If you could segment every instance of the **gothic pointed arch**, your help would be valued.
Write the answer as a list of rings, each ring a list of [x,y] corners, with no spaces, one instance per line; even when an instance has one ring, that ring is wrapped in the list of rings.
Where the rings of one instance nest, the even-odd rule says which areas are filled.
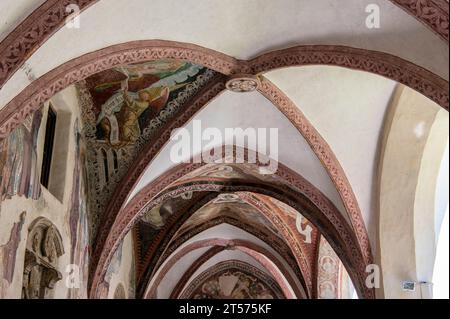
[[[110,255],[121,236],[129,231],[136,219],[141,217],[144,212],[144,208],[149,209],[174,196],[179,196],[184,193],[194,191],[229,191],[233,192],[240,191],[250,191],[268,195],[276,198],[302,212],[306,218],[312,221],[327,238],[339,254],[348,254],[353,261],[353,265],[348,267],[359,273],[358,288],[363,295],[370,296],[371,292],[365,288],[364,281],[366,264],[356,239],[346,222],[342,220],[342,216],[326,198],[310,184],[295,173],[280,165],[276,175],[287,179],[289,184],[297,190],[292,193],[293,189],[286,185],[279,185],[280,189],[271,185],[258,183],[254,180],[215,181],[202,181],[197,178],[194,184],[190,184],[189,179],[176,182],[178,179],[203,167],[203,164],[181,164],[148,185],[136,196],[132,200],[116,219],[111,231],[106,230],[99,235],[106,239],[99,242],[98,250],[93,254],[99,262],[96,270],[91,292],[95,294],[96,281],[101,279],[103,265],[107,264]],[[257,199],[247,196],[247,200],[258,207],[265,208],[273,203],[261,205]],[[341,237],[347,238],[341,244],[332,240]],[[107,243],[109,247],[103,246],[100,242]],[[307,202],[298,202],[303,197]],[[358,277],[353,272],[353,278]],[[357,263],[355,257],[360,259]],[[317,213],[312,213],[311,209]],[[308,204],[309,200],[313,201]]]

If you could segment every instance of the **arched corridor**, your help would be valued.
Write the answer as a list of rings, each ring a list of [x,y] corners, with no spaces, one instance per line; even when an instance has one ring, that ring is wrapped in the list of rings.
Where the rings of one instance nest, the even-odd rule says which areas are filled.
[[[420,299],[447,298],[448,256],[440,246],[448,244],[448,56],[448,1],[346,0],[345,5],[335,0],[109,0],[1,0],[0,35],[0,299]]]

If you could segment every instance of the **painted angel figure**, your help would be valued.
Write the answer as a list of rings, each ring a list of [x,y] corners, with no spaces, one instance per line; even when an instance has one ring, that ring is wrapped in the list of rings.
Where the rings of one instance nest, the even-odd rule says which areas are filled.
[[[189,77],[198,73],[200,69],[198,66],[191,66],[185,70],[162,79],[148,87],[137,92],[130,92],[128,88],[128,84],[130,76],[127,70],[119,70],[126,75],[126,79],[122,81],[120,90],[107,100],[102,106],[101,111],[97,119],[97,124],[103,130],[105,138],[110,144],[118,146],[129,144],[136,142],[141,135],[142,131],[140,126],[139,119],[147,109],[151,111],[150,117],[153,118],[157,116],[163,107],[167,104],[171,92],[175,91],[187,85],[185,82]]]
[[[113,96],[102,106],[102,110],[97,120],[97,124],[102,128],[108,141],[113,145],[135,143],[141,134],[141,129],[139,125],[139,118],[147,109],[151,108],[153,115],[158,113],[161,108],[166,104],[169,98],[170,90],[168,86],[162,87],[153,86],[135,93],[128,91],[128,79],[123,81],[121,92],[117,93]]]

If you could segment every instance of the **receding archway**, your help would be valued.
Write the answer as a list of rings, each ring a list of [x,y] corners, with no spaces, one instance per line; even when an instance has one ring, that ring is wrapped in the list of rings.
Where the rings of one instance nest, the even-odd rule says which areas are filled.
[[[178,196],[189,191],[200,191],[251,192],[269,195],[302,212],[325,236],[343,261],[348,262],[347,267],[357,285],[361,295],[369,298],[373,297],[373,291],[365,286],[365,271],[367,263],[364,259],[355,235],[341,215],[330,201],[321,193],[299,175],[280,165],[276,175],[285,179],[292,188],[279,185],[275,186],[248,180],[215,182],[196,180],[194,184],[187,181],[175,183],[180,178],[206,165],[202,164],[181,164],[148,185],[119,213],[113,225],[109,230],[105,229],[99,236],[98,248],[94,254],[97,267],[92,269],[94,277],[91,288],[91,294],[95,296],[96,287],[100,282],[109,259],[121,239],[131,228],[135,220],[140,217],[145,207],[153,207],[174,196]],[[260,201],[247,197],[248,202],[264,210],[265,205],[261,205]]]

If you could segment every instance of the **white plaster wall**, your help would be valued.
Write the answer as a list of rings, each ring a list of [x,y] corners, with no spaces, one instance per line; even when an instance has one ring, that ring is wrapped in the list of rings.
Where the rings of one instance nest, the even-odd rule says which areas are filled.
[[[439,235],[443,219],[448,208],[449,202],[449,148],[448,135],[447,138],[447,143],[445,151],[441,161],[441,165],[439,169],[439,173],[436,188],[435,211],[435,230],[436,236],[435,241],[438,242]]]
[[[56,283],[54,298],[67,298],[68,289],[66,285],[67,273],[66,268],[70,263],[70,253],[71,249],[69,223],[70,201],[70,196],[72,189],[74,165],[75,163],[74,152],[75,146],[74,129],[74,123],[78,115],[78,105],[76,102],[75,89],[72,86],[54,97],[51,101],[55,106],[73,115],[70,118],[70,124],[65,131],[59,133],[68,134],[67,147],[69,151],[67,158],[65,188],[64,198],[61,200],[58,199],[46,189],[42,186],[42,196],[37,200],[27,199],[23,197],[15,196],[0,203],[0,245],[4,244],[8,241],[13,224],[19,220],[19,216],[24,210],[26,213],[26,218],[20,234],[21,240],[17,252],[13,281],[9,288],[2,292],[5,298],[21,298],[22,291],[22,281],[24,262],[25,248],[27,240],[28,228],[33,221],[39,217],[44,217],[50,220],[56,227],[62,236],[64,249],[65,253],[58,259],[59,266],[59,270],[63,275],[63,279]],[[38,157],[37,169],[40,170],[42,163],[42,155],[44,144],[45,127],[46,123],[48,102],[44,109],[42,122],[38,137],[37,151]],[[55,153],[58,153],[58,145],[55,145]]]
[[[155,0],[150,2],[146,0],[122,0],[108,1],[102,0],[81,14],[81,29],[63,28],[33,54],[27,62],[37,77],[72,59],[108,46],[133,40],[156,39],[177,41],[196,44],[219,51],[240,59],[249,59],[261,53],[290,46],[316,44],[343,45],[386,52],[403,58],[426,68],[448,79],[448,45],[421,23],[387,0],[346,0],[344,5],[333,0],[250,0],[246,1],[234,0]],[[0,93],[0,109],[27,85],[20,71],[5,85]],[[381,17],[381,25],[379,29],[368,29],[365,23],[368,15],[365,10],[368,4],[376,4],[380,7]]]
[[[373,250],[376,251],[376,215],[375,208],[376,177],[379,149],[379,143],[383,128],[385,113],[396,85],[394,81],[388,80],[382,77],[362,72],[327,66],[310,66],[312,67],[282,69],[268,73],[266,77],[285,92],[305,115],[327,142],[339,161],[352,187],[357,199],[366,225]]]

